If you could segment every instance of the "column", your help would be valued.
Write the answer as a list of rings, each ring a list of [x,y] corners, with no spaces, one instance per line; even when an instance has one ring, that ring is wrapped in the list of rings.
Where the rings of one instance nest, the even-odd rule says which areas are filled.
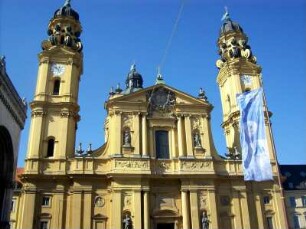
[[[113,191],[112,206],[111,223],[111,229],[118,229],[122,228],[122,207],[121,194],[120,190],[115,190]]]
[[[147,155],[148,157],[147,142],[147,125],[146,114],[143,114],[142,119],[142,155],[146,157]]]
[[[179,157],[184,157],[183,143],[182,132],[182,118],[180,115],[178,118],[178,140],[177,138],[178,143],[178,147]]]
[[[208,192],[209,206],[210,212],[210,216],[209,220],[211,221],[211,225],[210,229],[217,229],[219,228],[218,223],[218,219],[217,202],[216,195],[215,191],[217,191],[213,188],[209,189]]]
[[[25,229],[29,228],[34,228],[34,213],[36,209],[35,207],[36,197],[36,192],[31,190],[25,190],[24,197],[24,203],[22,207],[21,219],[21,223],[20,228],[24,228]]]
[[[142,221],[141,200],[141,191],[139,190],[135,190],[134,193],[134,213],[133,224],[133,228],[137,229],[141,229],[142,227]]]
[[[92,196],[91,191],[86,191],[84,192],[83,203],[84,208],[83,215],[83,228],[86,229],[92,228],[91,224],[92,218],[91,211],[92,213]]]
[[[150,212],[149,197],[149,193],[148,191],[144,191],[143,196],[144,194],[144,199],[143,197],[144,203],[144,229],[150,229]]]
[[[191,129],[191,125],[190,116],[185,116],[185,127],[186,143],[187,153],[187,157],[191,157],[192,158],[194,157],[193,152],[193,145]]]
[[[197,190],[191,190],[190,193],[190,201],[191,221],[192,229],[199,229],[200,227],[200,223],[199,225],[200,219],[198,203],[198,195]]]
[[[181,191],[182,210],[183,222],[183,228],[181,229],[190,229],[190,224],[189,213],[188,209],[189,209],[188,199],[188,195],[187,191]]]
[[[240,204],[239,198],[239,194],[237,190],[233,190],[232,196],[233,198],[233,206],[235,215],[234,220],[235,228],[243,228],[242,225],[242,218]],[[242,214],[245,215],[245,212]]]
[[[82,202],[82,192],[81,190],[77,190],[76,192],[75,190],[72,199],[72,219],[71,217],[72,223],[72,228],[81,228],[81,219],[83,218],[82,215],[82,207],[83,209]]]

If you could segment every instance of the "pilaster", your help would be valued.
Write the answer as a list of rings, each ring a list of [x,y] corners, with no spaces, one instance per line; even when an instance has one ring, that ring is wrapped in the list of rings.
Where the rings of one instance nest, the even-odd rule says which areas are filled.
[[[192,229],[200,229],[200,216],[199,212],[198,197],[198,193],[196,189],[190,191],[190,203],[191,219],[191,223]]]
[[[148,152],[147,139],[147,119],[146,114],[143,114],[142,117],[142,155],[144,156],[148,156]]]
[[[143,194],[144,205],[143,203],[144,211],[144,229],[150,229],[150,208],[149,197],[150,199],[149,191],[144,191]]]
[[[120,190],[113,190],[112,197],[111,216],[111,229],[120,229],[122,226],[122,199],[121,201],[122,195]]]
[[[24,195],[23,193],[24,203],[22,206],[21,221],[20,229],[21,228],[25,228],[23,229],[30,228],[35,228],[35,223],[34,225],[35,219],[36,205],[36,201],[37,195],[36,191],[32,190],[25,190]]]
[[[179,157],[184,157],[183,141],[183,126],[182,128],[183,123],[182,116],[179,116],[178,119],[178,146]]]
[[[134,190],[134,211],[133,228],[136,229],[141,229],[142,227],[142,217],[143,219],[141,208],[141,194],[142,194],[140,190]]]
[[[72,201],[72,219],[71,219],[72,221],[71,226],[72,224],[72,228],[82,228],[82,219],[83,221],[82,211],[83,207],[82,202],[83,192],[79,190],[75,190],[73,194]]]
[[[218,219],[219,217],[217,209],[217,203],[216,192],[215,188],[212,188],[208,189],[208,194],[209,206],[210,218],[211,224],[211,228],[209,229],[219,229],[219,224]]]
[[[186,136],[185,134],[186,139],[187,157],[193,158],[194,157],[193,152],[193,145],[191,129],[191,122],[190,117],[191,116],[187,115],[185,117],[185,130]]]
[[[183,224],[183,229],[190,229],[190,220],[189,215],[190,217],[189,210],[188,193],[187,191],[183,190],[182,189],[181,194],[182,208]]]

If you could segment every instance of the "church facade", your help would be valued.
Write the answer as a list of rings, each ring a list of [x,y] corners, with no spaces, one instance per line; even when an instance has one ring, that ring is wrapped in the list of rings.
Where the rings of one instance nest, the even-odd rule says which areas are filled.
[[[22,180],[23,186],[20,197],[20,212],[16,228],[54,229],[59,228],[76,229],[80,228],[109,229],[220,229],[286,228],[286,216],[279,179],[279,173],[270,129],[269,112],[265,112],[267,138],[274,180],[263,182],[245,182],[243,178],[239,132],[239,112],[236,101],[236,94],[261,87],[261,70],[248,44],[247,37],[240,26],[227,16],[223,23],[218,41],[220,57],[216,64],[219,70],[217,81],[220,91],[224,117],[222,125],[229,151],[225,158],[220,156],[215,149],[211,132],[210,115],[213,107],[207,100],[204,91],[200,91],[199,96],[194,97],[165,84],[161,75],[157,76],[156,84],[143,89],[143,80],[135,65],[132,66],[126,79],[125,89],[118,88],[111,93],[105,107],[107,114],[105,122],[105,144],[95,150],[75,150],[76,127],[79,120],[78,90],[83,68],[82,44],[80,37],[82,30],[78,15],[68,1],[55,12],[48,26],[49,39],[42,43],[43,50],[39,55],[39,62],[37,82],[34,98],[30,105],[32,113],[28,148]]]

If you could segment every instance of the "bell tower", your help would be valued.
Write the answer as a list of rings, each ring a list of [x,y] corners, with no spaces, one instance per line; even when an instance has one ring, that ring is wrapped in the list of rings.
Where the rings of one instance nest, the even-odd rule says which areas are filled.
[[[226,11],[222,19],[223,23],[220,30],[220,34],[217,43],[219,50],[220,59],[217,60],[216,64],[219,70],[217,80],[221,96],[223,115],[223,121],[222,126],[224,130],[227,145],[230,155],[234,155],[236,153],[241,151],[239,136],[239,122],[240,114],[236,99],[236,95],[249,90],[253,90],[262,87],[261,76],[261,67],[257,64],[256,57],[254,56],[248,43],[248,38],[239,24],[231,20],[227,11]],[[266,130],[270,152],[270,158],[274,159],[271,135],[269,130],[270,126],[266,126]]]
[[[63,6],[55,11],[53,18],[49,21],[48,30],[49,39],[42,42],[42,52],[38,55],[39,63],[37,82],[34,98],[30,104],[32,112],[31,115],[31,124],[29,137],[27,157],[26,161],[27,163],[31,160],[37,161],[37,159],[47,158],[52,159],[63,159],[73,156],[74,152],[77,123],[80,118],[79,113],[78,96],[80,76],[83,70],[83,63],[82,44],[79,37],[82,31],[78,13],[71,8],[70,0],[66,0]]]

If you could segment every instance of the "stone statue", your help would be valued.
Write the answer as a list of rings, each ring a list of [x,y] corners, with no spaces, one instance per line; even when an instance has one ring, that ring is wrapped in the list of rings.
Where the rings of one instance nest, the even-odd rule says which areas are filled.
[[[124,221],[123,219],[124,229],[132,229],[132,221],[128,214],[126,214],[125,217]]]
[[[194,146],[197,147],[202,147],[201,144],[201,142],[200,137],[198,132],[197,131],[194,135]]]
[[[207,213],[206,211],[203,211],[203,213],[201,221],[202,225],[202,229],[209,229],[209,224],[210,222],[208,218]]]
[[[127,147],[130,147],[131,145],[131,138],[130,131],[129,130],[125,130],[124,133],[124,140],[123,145]]]

